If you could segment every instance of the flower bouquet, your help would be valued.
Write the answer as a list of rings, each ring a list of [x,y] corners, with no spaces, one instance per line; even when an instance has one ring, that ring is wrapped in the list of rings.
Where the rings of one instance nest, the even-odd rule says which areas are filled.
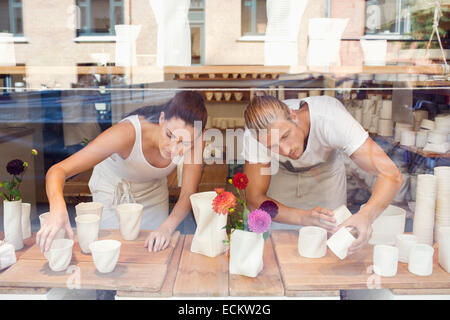
[[[220,215],[225,215],[228,217],[226,227],[228,238],[225,242],[230,245],[230,255],[229,270],[230,274],[235,274],[244,275],[250,277],[255,277],[260,273],[263,268],[263,258],[264,242],[267,238],[269,234],[269,230],[272,220],[278,213],[278,205],[272,201],[264,201],[259,208],[250,212],[245,201],[245,190],[248,184],[248,179],[246,175],[242,173],[238,173],[231,179],[229,179],[229,183],[234,185],[238,196],[236,196],[231,192],[220,189],[215,190],[217,194],[213,201],[213,205],[214,211]]]
[[[4,210],[4,223],[5,241],[11,244],[15,247],[15,250],[19,250],[23,248],[22,211],[22,196],[19,188],[24,174],[29,165],[28,162],[25,162],[19,159],[15,159],[7,163],[6,170],[12,176],[10,181],[0,181],[0,189],[4,189],[0,192],[0,196],[4,198],[3,204]],[[34,148],[31,152],[32,156],[37,156],[37,152]]]

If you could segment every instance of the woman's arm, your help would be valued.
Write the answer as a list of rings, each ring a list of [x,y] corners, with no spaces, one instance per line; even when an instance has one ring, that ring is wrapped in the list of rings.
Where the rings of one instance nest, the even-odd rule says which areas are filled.
[[[367,138],[363,145],[359,148],[351,155],[351,159],[361,168],[367,172],[377,177],[371,196],[367,203],[358,213],[354,215],[335,229],[335,231],[342,227],[351,226],[356,227],[359,232],[359,236],[349,249],[349,254],[354,253],[366,245],[371,236],[372,230],[371,226],[375,219],[382,213],[395,197],[403,182],[403,178],[399,170],[389,157],[385,153],[371,138]]]
[[[201,153],[197,160],[201,162],[197,164],[194,160],[194,152],[189,152],[184,156],[190,158],[183,164],[182,177],[182,184],[179,197],[172,211],[167,219],[162,223],[160,227],[149,235],[145,242],[145,245],[150,252],[164,250],[170,243],[171,236],[180,223],[184,220],[191,209],[190,196],[197,192],[198,185],[199,185],[202,173],[202,153],[203,147],[197,151]]]
[[[52,166],[48,171],[46,175],[46,191],[49,202],[50,212],[45,224],[37,234],[36,241],[42,252],[48,250],[56,234],[63,226],[71,239],[73,234],[68,217],[68,214],[63,195],[63,190],[66,179],[79,173],[88,170],[114,153],[118,153],[122,156],[128,156],[130,150],[135,137],[135,133],[134,128],[131,123],[126,121],[115,125],[102,133],[84,148],[66,159]]]
[[[274,219],[275,222],[297,225],[313,225],[321,227],[330,231],[334,229],[320,220],[330,221],[331,223],[335,223],[334,214],[332,211],[319,207],[317,207],[311,210],[304,210],[285,206],[273,199],[269,198],[266,194],[270,184],[271,176],[261,174],[262,170],[268,171],[270,164],[252,163],[246,161],[245,166],[245,172],[249,181],[246,191],[246,198],[247,204],[250,210],[257,209],[261,203],[267,200],[274,201],[279,206],[278,214]]]

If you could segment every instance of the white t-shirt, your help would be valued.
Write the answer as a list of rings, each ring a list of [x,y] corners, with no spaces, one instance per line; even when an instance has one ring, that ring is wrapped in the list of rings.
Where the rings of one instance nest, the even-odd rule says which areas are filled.
[[[310,132],[306,149],[298,160],[293,160],[289,158],[270,151],[253,137],[248,129],[246,129],[244,135],[243,158],[252,163],[269,163],[273,157],[282,162],[290,161],[294,168],[306,168],[314,166],[327,161],[335,154],[336,150],[342,151],[349,156],[353,154],[368,138],[368,134],[363,128],[351,115],[345,108],[340,101],[329,96],[316,96],[303,99],[291,99],[282,101],[291,109],[296,111],[300,106],[300,101],[304,101],[308,103],[310,116]]]

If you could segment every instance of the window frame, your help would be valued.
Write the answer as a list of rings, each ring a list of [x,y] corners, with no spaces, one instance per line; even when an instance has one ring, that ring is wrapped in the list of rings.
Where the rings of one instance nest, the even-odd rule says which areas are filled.
[[[115,28],[114,28],[116,24],[114,12],[116,7],[121,8],[122,17],[124,18],[124,0],[109,0],[109,15],[110,27],[111,31],[107,33],[101,32],[92,32],[92,27],[91,0],[77,0],[76,4],[79,9],[78,11],[81,16],[81,8],[85,8],[86,12],[86,23],[87,27],[85,28],[81,24],[76,30],[76,36],[79,37],[89,36],[87,37],[96,36],[115,36]],[[80,32],[84,29],[89,30],[85,32]]]
[[[250,32],[244,33],[242,29],[242,23],[241,26],[241,36],[242,38],[249,37],[261,37],[265,36],[265,33],[257,33],[256,19],[257,5],[257,0],[241,0],[241,16],[242,14],[242,7],[244,2],[251,2],[250,27]],[[266,7],[266,11],[267,9],[267,1],[265,1]],[[266,20],[266,24],[267,26],[267,22]]]
[[[22,0],[8,0],[8,4],[9,26],[9,33],[12,33],[14,37],[19,36],[17,37],[22,37],[24,36],[23,15],[23,4]],[[20,8],[22,16],[21,19],[22,25],[21,27],[22,31],[21,33],[17,32],[18,27],[17,29],[15,10],[15,9]]]
[[[411,38],[411,25],[409,31],[401,30],[402,20],[402,12],[404,8],[408,5],[405,0],[396,0],[396,10],[395,27],[395,31],[387,33],[386,32],[366,33],[366,29],[361,39],[407,39]],[[365,5],[365,15],[367,8],[367,2]],[[366,28],[366,21],[365,23],[365,30]]]

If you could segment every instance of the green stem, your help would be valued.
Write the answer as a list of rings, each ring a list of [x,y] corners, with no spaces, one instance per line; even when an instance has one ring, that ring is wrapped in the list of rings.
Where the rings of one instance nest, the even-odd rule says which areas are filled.
[[[5,200],[10,201],[9,197],[3,192],[0,191],[0,194]]]

